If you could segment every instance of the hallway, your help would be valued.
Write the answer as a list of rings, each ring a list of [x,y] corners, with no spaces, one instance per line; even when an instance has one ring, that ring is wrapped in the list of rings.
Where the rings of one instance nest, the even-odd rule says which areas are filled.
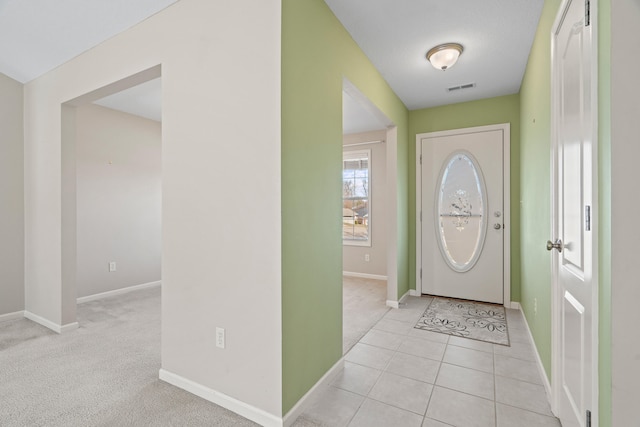
[[[444,427],[449,426],[472,427],[560,427],[559,421],[551,414],[544,387],[537,366],[524,319],[518,310],[506,310],[511,343],[510,347],[414,329],[415,324],[430,302],[430,297],[409,297],[399,310],[391,310],[346,354],[344,368],[316,398],[293,425],[297,427],[324,426],[363,426]]]

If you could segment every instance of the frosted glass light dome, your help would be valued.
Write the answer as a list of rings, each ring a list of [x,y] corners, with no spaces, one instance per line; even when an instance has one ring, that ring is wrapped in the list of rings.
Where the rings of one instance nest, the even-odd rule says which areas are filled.
[[[429,50],[426,56],[427,58],[435,68],[443,71],[453,66],[457,61],[464,48],[460,44],[454,43],[447,43],[445,44],[439,45]]]

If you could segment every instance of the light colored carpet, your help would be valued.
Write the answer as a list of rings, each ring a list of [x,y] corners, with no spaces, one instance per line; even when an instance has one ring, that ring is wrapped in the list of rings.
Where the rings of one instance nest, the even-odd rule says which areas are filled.
[[[372,327],[379,320],[388,312],[390,308],[386,306],[387,281],[379,280],[359,278],[344,276],[343,279],[343,354],[346,354]]]
[[[58,335],[37,324],[25,319],[0,323],[0,425],[4,427],[17,426],[256,426],[252,421],[157,379],[160,366],[160,287],[85,303],[78,306],[79,329],[62,335]]]
[[[505,310],[501,305],[449,298],[435,297],[416,325],[415,328],[503,345],[509,345],[509,338]]]

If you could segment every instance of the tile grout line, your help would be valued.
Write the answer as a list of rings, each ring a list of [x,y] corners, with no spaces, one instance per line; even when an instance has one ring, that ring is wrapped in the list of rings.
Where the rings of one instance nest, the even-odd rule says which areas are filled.
[[[498,425],[498,421],[497,400],[497,390],[496,369],[495,345],[493,348],[494,351],[493,356],[493,369],[494,391],[494,415],[495,415],[494,419],[495,427],[499,426]],[[506,319],[506,314],[505,317]]]
[[[350,363],[379,371],[380,373],[374,384],[367,392],[362,402],[347,424],[351,424],[367,399],[419,416],[419,413],[370,397],[371,392],[381,380],[382,375],[386,373],[432,386],[424,413],[422,417],[424,423],[436,386],[470,396],[490,401],[491,399],[436,384],[444,363],[444,357],[449,347],[462,348],[468,350],[473,350],[492,355],[492,362],[494,385],[493,389],[494,393],[493,403],[495,416],[493,425],[498,426],[497,403],[497,381],[498,377],[540,386],[544,385],[504,375],[497,375],[497,356],[504,358],[517,360],[530,363],[530,360],[503,354],[495,354],[496,347],[493,343],[491,352],[480,350],[476,348],[461,346],[450,343],[450,335],[445,342],[435,341],[421,337],[414,336],[409,334],[414,328],[409,329],[404,333],[374,328],[383,320],[388,320],[411,325],[411,323],[395,319],[385,319],[386,313],[372,325],[369,330],[355,343],[358,343],[392,352],[391,356],[382,369],[375,368],[354,362]],[[433,384],[425,381],[388,371],[391,362],[397,354],[412,356],[439,363],[438,365]],[[406,338],[418,338],[436,344],[445,344],[443,355],[439,360],[404,352],[399,350]],[[382,347],[377,345],[360,342],[372,330],[396,336],[401,338],[400,343],[394,348]],[[500,404],[529,413],[551,418],[555,417],[532,410],[504,403]],[[488,373],[478,369],[446,362],[451,365],[483,373]],[[351,392],[358,396],[359,393]]]
[[[369,396],[371,392],[379,382],[383,375],[383,374],[387,373],[391,375],[396,375],[400,377],[409,379],[423,383],[431,385],[431,392],[427,401],[424,414],[422,416],[422,424],[424,421],[435,385],[430,383],[401,375],[396,374],[392,373],[387,370],[391,363],[391,362],[397,354],[401,354],[408,355],[416,357],[421,357],[399,351],[399,349],[406,338],[414,338],[408,333],[404,334],[393,332],[383,331],[397,336],[401,336],[402,340],[394,350],[386,349],[393,351],[393,353],[387,362],[382,370],[380,375],[365,397],[365,400],[370,399],[392,407],[418,415],[418,413],[386,403],[370,397]],[[373,330],[380,321],[384,319],[384,316],[380,319],[372,326],[370,330]],[[439,361],[438,371],[435,376],[434,381],[438,374],[442,364],[442,360]],[[417,320],[414,322],[403,322],[401,323],[416,324]],[[408,332],[412,332],[413,328],[408,330]],[[428,360],[433,360],[428,358],[422,358]],[[447,336],[447,343],[449,338]],[[445,352],[446,350],[446,343],[445,345]],[[393,319],[386,319],[389,320],[395,320]],[[352,420],[348,423],[350,424]],[[402,322],[397,320],[395,321]],[[444,351],[443,356],[444,358]]]
[[[436,385],[442,366],[444,362],[444,357],[446,353],[448,345],[449,339],[451,337],[447,337],[447,340],[445,344],[445,348],[443,353],[442,358],[439,363],[437,371],[435,376],[434,381],[433,387],[427,403],[427,407],[426,408],[424,417],[426,418],[426,415],[429,409],[433,395],[435,391]],[[424,424],[424,420],[423,418],[423,422]]]
[[[410,413],[418,415],[418,414],[412,411],[409,411],[403,408],[398,407],[369,397],[371,392],[379,382],[383,374],[387,372],[387,369],[396,354],[399,353],[398,349],[401,345],[401,342],[395,350],[393,350],[386,348],[380,347],[373,345],[360,342],[370,331],[374,329],[377,324],[383,319],[389,311],[387,313],[374,323],[371,327],[355,344],[361,343],[359,344],[369,345],[373,347],[385,349],[393,352],[393,353],[381,371],[381,373],[376,380],[374,384],[369,390],[362,403],[358,407],[354,414],[350,419],[347,425],[348,427],[353,421],[353,420],[359,412],[362,406],[367,399],[369,399]],[[395,335],[400,335],[404,337],[410,337],[408,335],[393,333]],[[424,423],[424,414],[422,417]],[[364,365],[357,364],[361,366],[366,366]],[[387,320],[393,320],[392,318]],[[407,321],[402,323],[408,323]],[[353,361],[349,363],[354,363]],[[375,367],[371,369],[376,369]],[[428,402],[427,407],[428,409]],[[426,408],[425,411],[426,414]]]

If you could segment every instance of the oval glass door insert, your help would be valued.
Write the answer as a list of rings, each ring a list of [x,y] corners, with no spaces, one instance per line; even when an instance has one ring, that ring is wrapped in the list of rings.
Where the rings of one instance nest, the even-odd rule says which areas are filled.
[[[460,272],[469,271],[476,263],[480,256],[485,239],[487,223],[486,213],[487,207],[485,183],[479,165],[471,153],[461,150],[451,154],[444,163],[436,188],[436,230],[439,246],[444,259],[453,270]]]

